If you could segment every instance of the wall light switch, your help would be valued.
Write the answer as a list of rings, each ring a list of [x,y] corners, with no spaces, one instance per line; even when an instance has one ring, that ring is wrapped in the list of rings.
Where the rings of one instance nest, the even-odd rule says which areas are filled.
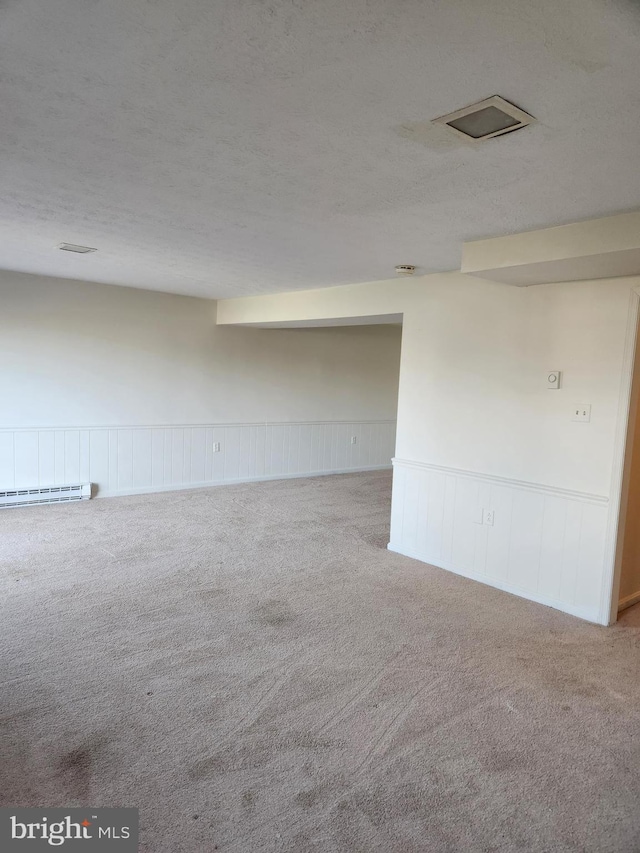
[[[213,447],[213,452],[220,452],[221,450],[221,443],[219,442],[214,442]]]
[[[351,436],[351,444],[353,445],[357,444],[357,436]]]
[[[591,404],[581,403],[574,406],[572,416],[572,420],[576,422],[590,422],[591,412]]]
[[[548,371],[547,378],[547,388],[552,389],[559,389],[561,380],[561,371],[552,370]]]
[[[495,514],[495,510],[484,510],[484,524],[490,526],[494,526]]]

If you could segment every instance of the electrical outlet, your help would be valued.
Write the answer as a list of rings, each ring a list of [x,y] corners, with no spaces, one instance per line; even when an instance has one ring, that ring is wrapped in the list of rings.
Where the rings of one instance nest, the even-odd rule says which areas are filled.
[[[572,421],[579,422],[590,422],[591,410],[591,404],[581,403],[574,406],[572,417]]]
[[[357,436],[351,436],[351,444],[353,445],[357,444]]]
[[[484,510],[484,524],[490,526],[494,526],[495,511],[491,509],[492,510]]]
[[[214,453],[222,451],[221,450],[221,443],[219,442],[214,442],[213,447],[213,451]]]

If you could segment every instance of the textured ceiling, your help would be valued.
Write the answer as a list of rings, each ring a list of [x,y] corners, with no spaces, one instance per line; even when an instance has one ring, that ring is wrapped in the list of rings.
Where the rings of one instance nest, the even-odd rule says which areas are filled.
[[[0,167],[0,268],[215,297],[271,292],[389,278],[396,263],[418,264],[420,273],[459,268],[461,242],[640,208],[640,9],[626,0],[283,0],[0,0]],[[480,145],[468,145],[428,120],[497,93],[538,117],[535,126]],[[61,241],[98,246],[98,254],[71,255],[52,248]]]

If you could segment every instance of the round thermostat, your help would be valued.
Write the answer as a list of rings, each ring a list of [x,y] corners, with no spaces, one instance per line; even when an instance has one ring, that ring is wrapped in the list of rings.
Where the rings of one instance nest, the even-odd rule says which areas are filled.
[[[561,380],[561,371],[556,370],[548,371],[547,378],[547,387],[551,389],[559,389]]]

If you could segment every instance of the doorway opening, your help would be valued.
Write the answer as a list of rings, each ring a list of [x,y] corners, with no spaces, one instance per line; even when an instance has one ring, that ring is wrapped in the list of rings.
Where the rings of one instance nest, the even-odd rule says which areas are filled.
[[[638,317],[638,297],[633,301],[633,313],[636,325],[635,334],[635,350],[629,402],[629,415],[627,425],[617,542],[616,567],[613,588],[612,621],[624,611],[640,603],[640,317]]]

